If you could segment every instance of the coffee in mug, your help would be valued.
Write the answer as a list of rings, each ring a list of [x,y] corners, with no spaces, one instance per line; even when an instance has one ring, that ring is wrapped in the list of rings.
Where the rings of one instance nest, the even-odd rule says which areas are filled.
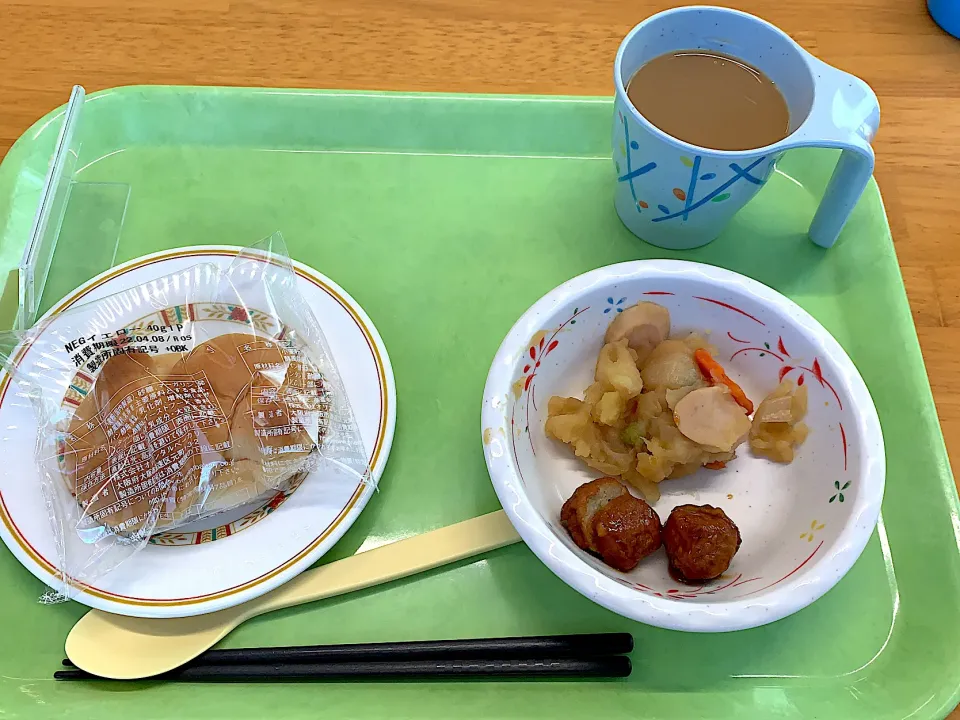
[[[760,70],[740,59],[713,51],[692,49],[663,54],[643,64],[628,83],[627,94],[631,103],[648,121],[669,135],[694,145],[715,150],[747,150],[771,145],[785,138],[790,132],[790,118],[786,101],[772,80]]]

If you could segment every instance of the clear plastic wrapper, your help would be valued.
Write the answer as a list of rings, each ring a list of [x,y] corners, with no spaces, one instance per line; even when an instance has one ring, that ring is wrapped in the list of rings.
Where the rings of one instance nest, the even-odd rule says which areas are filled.
[[[309,472],[371,483],[366,452],[333,358],[318,322],[298,291],[297,278],[278,233],[237,255],[226,268],[205,262],[75,306],[22,333],[0,336],[4,367],[12,374],[16,391],[30,398],[38,420],[36,461],[57,545],[62,583],[55,596],[69,597],[78,584],[89,584],[134,556],[155,532],[170,530],[249,503],[285,487]],[[27,343],[29,362],[14,362]]]

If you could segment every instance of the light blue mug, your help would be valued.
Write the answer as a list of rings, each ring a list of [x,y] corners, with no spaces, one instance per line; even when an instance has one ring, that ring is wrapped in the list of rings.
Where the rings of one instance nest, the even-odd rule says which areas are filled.
[[[635,27],[622,41],[615,62],[616,103],[613,124],[613,153],[617,174],[615,202],[618,215],[629,230],[651,244],[674,250],[700,247],[718,236],[735,213],[763,187],[777,160],[787,149],[812,146],[843,150],[808,232],[814,243],[827,248],[833,245],[871,176],[875,158],[870,142],[879,125],[879,104],[871,88],[862,80],[828,65],[806,52],[780,29],[750,14],[728,9],[706,6],[677,8],[655,14]],[[672,137],[647,121],[628,100],[626,85],[641,66],[661,54],[699,48],[734,56],[761,70],[774,82],[786,100],[790,116],[790,135],[773,145],[745,151],[720,151],[699,147]]]

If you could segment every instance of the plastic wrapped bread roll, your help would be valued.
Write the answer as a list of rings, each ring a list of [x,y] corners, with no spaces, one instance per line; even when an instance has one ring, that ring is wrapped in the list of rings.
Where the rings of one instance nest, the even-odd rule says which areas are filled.
[[[63,476],[89,519],[117,531],[131,534],[145,527],[168,529],[208,514],[240,505],[278,487],[306,467],[310,456],[320,448],[326,429],[326,408],[330,399],[320,372],[299,349],[247,333],[229,333],[197,345],[188,355],[118,355],[105,363],[95,383],[71,421],[62,462]]]
[[[372,483],[369,448],[365,445],[331,348],[312,308],[301,293],[301,283],[278,233],[249,248],[239,248],[232,260],[179,265],[167,275],[150,277],[148,269],[110,281],[113,294],[96,295],[46,318],[28,330],[0,334],[0,362],[15,384],[17,402],[33,406],[36,423],[35,464],[56,554],[57,579],[53,599],[71,598],[76,590],[99,581],[151,545],[162,546],[258,512],[280,492],[297,489],[297,499],[280,512],[299,512],[306,517],[327,503],[329,490]],[[182,537],[157,537],[157,533],[172,530]],[[231,515],[210,517],[229,509]]]

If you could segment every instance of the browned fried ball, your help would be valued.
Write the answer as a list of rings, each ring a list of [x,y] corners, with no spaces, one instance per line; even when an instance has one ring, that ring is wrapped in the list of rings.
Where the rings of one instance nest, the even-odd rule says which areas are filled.
[[[646,502],[629,494],[625,494],[612,499],[594,515],[593,527],[596,550],[607,565],[624,572],[630,571],[643,559],[658,549],[661,544],[661,522],[658,516]]]
[[[579,486],[563,505],[560,516],[561,523],[578,547],[585,550],[596,552],[593,529],[593,520],[596,512],[616,497],[629,494],[625,486],[617,479],[610,477],[602,477]]]
[[[741,543],[741,538],[738,528],[722,509],[707,505],[699,506],[686,504],[676,507],[670,514],[663,528],[662,538],[672,573],[682,582],[713,580],[727,570]]]

